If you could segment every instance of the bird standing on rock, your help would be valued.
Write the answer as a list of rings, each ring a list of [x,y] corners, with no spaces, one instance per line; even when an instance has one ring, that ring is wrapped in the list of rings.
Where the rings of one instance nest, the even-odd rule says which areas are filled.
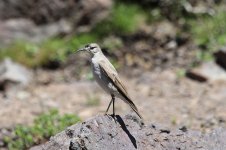
[[[84,51],[88,52],[92,55],[91,62],[92,69],[93,75],[98,84],[108,93],[110,94],[112,98],[109,104],[105,113],[107,114],[108,110],[112,103],[113,103],[113,117],[115,117],[115,110],[114,105],[115,101],[115,97],[117,97],[124,101],[126,103],[135,111],[138,116],[142,119],[142,117],[138,111],[137,107],[135,105],[132,101],[127,92],[125,87],[120,79],[116,70],[112,64],[110,62],[105,56],[102,52],[102,51],[98,44],[94,43],[92,43],[87,45],[83,48],[78,50],[77,52]]]

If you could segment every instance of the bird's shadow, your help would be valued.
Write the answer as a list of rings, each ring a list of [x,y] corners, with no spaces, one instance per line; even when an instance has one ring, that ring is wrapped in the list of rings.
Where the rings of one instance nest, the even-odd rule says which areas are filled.
[[[116,118],[117,122],[120,124],[123,130],[127,135],[136,149],[137,149],[136,139],[132,136],[134,135],[131,135],[131,134],[127,128],[123,120],[119,115],[115,115],[115,118],[114,117],[112,114],[111,117],[113,117],[114,120]]]

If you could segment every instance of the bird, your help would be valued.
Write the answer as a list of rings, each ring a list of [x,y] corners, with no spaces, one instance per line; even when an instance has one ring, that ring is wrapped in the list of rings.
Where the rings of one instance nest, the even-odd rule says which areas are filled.
[[[115,68],[103,53],[99,45],[95,43],[91,43],[86,45],[82,48],[77,50],[76,53],[79,52],[83,51],[87,52],[91,54],[91,65],[92,71],[94,78],[96,81],[104,91],[111,95],[111,100],[109,104],[105,113],[106,115],[112,103],[113,105],[113,117],[115,117],[115,99],[116,97],[122,100],[131,107],[134,112],[142,119],[143,119],[137,108],[131,99],[123,83],[119,77],[119,76]]]

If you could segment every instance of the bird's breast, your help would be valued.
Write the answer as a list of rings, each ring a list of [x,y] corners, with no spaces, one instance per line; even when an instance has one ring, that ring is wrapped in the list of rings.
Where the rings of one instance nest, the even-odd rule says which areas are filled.
[[[100,67],[98,63],[92,62],[92,69],[94,77],[102,78],[101,77],[101,72]]]

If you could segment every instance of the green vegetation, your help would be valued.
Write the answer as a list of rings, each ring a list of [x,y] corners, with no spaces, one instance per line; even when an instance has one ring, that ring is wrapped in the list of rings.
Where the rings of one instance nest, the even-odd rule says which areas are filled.
[[[176,125],[177,124],[177,120],[176,116],[173,116],[171,119],[171,123],[172,125]]]
[[[44,65],[51,61],[56,61],[63,62],[67,56],[67,55],[76,51],[80,46],[86,44],[86,43],[95,42],[97,38],[90,34],[83,34],[75,36],[69,40],[65,39],[59,39],[57,38],[48,40],[40,44],[35,44],[23,42],[18,42],[9,47],[4,49],[0,49],[0,58],[1,60],[6,57],[9,57],[13,59],[13,60],[23,64],[29,67],[39,67]]]
[[[208,60],[212,59],[212,52],[213,52],[223,46],[226,42],[226,17],[226,11],[221,8],[218,8],[218,10],[215,15],[211,16],[207,16],[193,20],[190,22],[191,28],[191,32],[194,38],[194,41],[199,45],[202,47],[204,47],[204,51],[198,52],[197,55],[198,60]]]
[[[135,32],[138,28],[140,23],[144,22],[141,20],[145,20],[145,14],[143,10],[137,5],[132,4],[116,3],[111,13],[110,17],[109,17],[103,21],[97,24],[93,31],[94,32],[100,37],[113,34],[117,35],[128,34]]]
[[[186,72],[186,70],[184,69],[178,69],[176,72],[177,78],[181,78],[185,76]]]
[[[7,48],[0,48],[0,60],[6,57],[11,57],[13,60],[32,68],[44,66],[50,62],[55,62],[63,63],[69,55],[85,44],[92,42],[102,43],[103,46],[112,52],[123,45],[123,41],[121,41],[120,36],[129,35],[137,32],[142,25],[146,25],[161,20],[167,19],[176,21],[182,19],[186,25],[190,25],[190,29],[182,32],[190,32],[196,43],[197,44],[205,47],[206,51],[197,52],[197,59],[201,61],[213,59],[211,53],[226,43],[226,12],[223,8],[219,8],[217,12],[214,16],[194,16],[192,17],[183,13],[184,4],[187,0],[179,1],[174,0],[163,4],[155,5],[155,2],[147,1],[140,2],[127,0],[121,1],[116,0],[111,12],[108,17],[97,24],[87,33],[81,33],[68,38],[53,38],[39,44],[35,44],[19,41]]]
[[[90,33],[85,33],[79,34],[74,36],[69,39],[63,39],[57,38],[51,39],[39,44],[35,44],[29,43],[23,41],[19,41],[9,47],[4,49],[0,49],[0,60],[6,57],[9,57],[16,61],[25,65],[33,68],[43,66],[48,63],[52,61],[57,61],[61,63],[64,62],[67,56],[75,51],[80,47],[85,44],[92,42],[100,42],[106,37],[113,34],[116,35],[128,34],[132,33],[136,31],[140,22],[145,19],[144,13],[139,6],[130,4],[131,5],[121,3],[117,3],[113,8],[111,13],[111,17],[102,21],[95,26]],[[116,46],[112,45],[108,48],[113,48]]]
[[[50,137],[63,130],[67,127],[80,121],[79,117],[75,115],[71,115],[67,114],[60,116],[57,110],[51,110],[49,113],[43,114],[38,117],[34,122],[35,123],[31,126],[24,126],[20,125],[15,128],[14,133],[14,138],[5,137],[4,141],[7,145],[9,150],[19,150],[26,149],[34,145],[39,144],[44,141],[48,140]]]

